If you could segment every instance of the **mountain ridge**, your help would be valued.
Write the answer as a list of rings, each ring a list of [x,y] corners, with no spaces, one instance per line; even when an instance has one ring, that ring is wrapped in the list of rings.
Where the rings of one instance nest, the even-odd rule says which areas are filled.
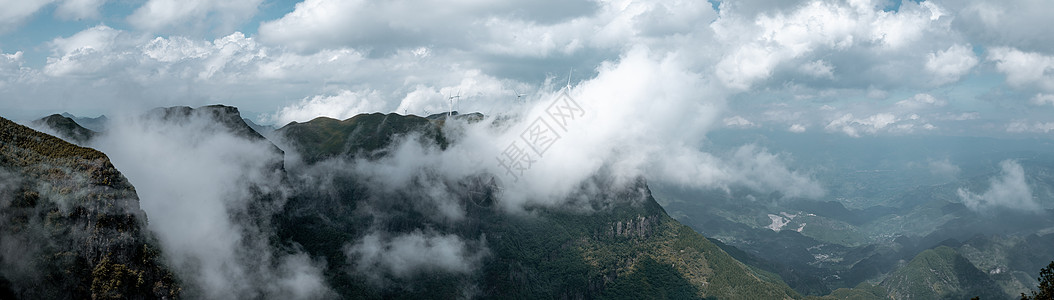
[[[497,191],[487,178],[443,179],[423,185],[454,186],[452,204],[465,210],[466,217],[457,225],[432,220],[415,208],[422,200],[410,187],[392,191],[376,190],[353,173],[329,178],[338,189],[330,194],[306,191],[288,202],[285,213],[280,218],[281,238],[291,240],[313,255],[323,256],[327,261],[344,259],[345,254],[334,240],[356,240],[382,229],[390,235],[435,231],[458,236],[466,240],[478,240],[490,250],[479,275],[432,275],[439,277],[411,279],[386,276],[387,287],[374,286],[365,275],[352,273],[349,277],[331,272],[328,276],[335,286],[343,286],[342,295],[372,298],[452,297],[465,288],[442,288],[444,282],[458,282],[479,288],[482,297],[600,299],[618,299],[640,295],[632,291],[646,290],[674,298],[702,298],[711,297],[740,299],[763,298],[801,298],[775,275],[740,263],[704,237],[669,217],[653,197],[644,179],[624,187],[616,187],[611,180],[598,176],[584,182],[579,194],[567,197],[581,200],[574,205],[592,207],[586,212],[560,207],[535,207],[526,215],[508,214],[495,205]],[[418,142],[431,143],[441,149],[445,140],[439,124],[420,117],[374,113],[345,119],[319,118],[303,123],[292,123],[275,132],[297,143],[298,150],[321,146],[303,168],[312,168],[324,158],[382,157],[394,139],[373,139],[361,144],[347,141],[365,133],[405,136],[424,127],[426,132]],[[378,219],[370,211],[384,211],[384,218]],[[421,180],[428,182],[436,179],[425,175]],[[401,284],[418,288],[395,288]],[[337,137],[333,141],[318,137]]]
[[[0,118],[0,175],[4,181],[0,186],[0,244],[0,278],[9,283],[0,293],[17,298],[125,298],[129,299],[174,298],[180,296],[180,289],[172,274],[161,262],[161,253],[156,241],[146,229],[147,216],[139,207],[135,190],[102,152],[68,143],[60,139]]]

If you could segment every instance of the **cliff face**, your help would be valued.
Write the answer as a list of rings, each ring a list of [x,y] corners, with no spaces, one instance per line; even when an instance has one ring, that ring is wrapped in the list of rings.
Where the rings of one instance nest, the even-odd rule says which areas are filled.
[[[174,298],[179,296],[179,289],[170,272],[161,265],[159,248],[145,229],[147,220],[134,189],[101,152],[71,144],[0,117],[0,298],[50,299],[117,298],[131,299]]]
[[[647,216],[639,215],[637,217],[625,220],[619,220],[609,224],[609,235],[616,237],[632,237],[645,238],[651,236],[659,222],[660,216],[656,215]]]

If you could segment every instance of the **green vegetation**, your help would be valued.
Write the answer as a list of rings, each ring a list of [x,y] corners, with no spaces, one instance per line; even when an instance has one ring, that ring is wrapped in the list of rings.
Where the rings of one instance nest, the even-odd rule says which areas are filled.
[[[425,118],[414,116],[404,116],[393,113],[388,114],[374,113],[358,115],[342,121],[325,117],[320,117],[305,123],[293,122],[277,130],[276,133],[287,138],[303,157],[305,162],[312,163],[332,157],[340,156],[374,158],[382,156],[387,147],[400,136],[411,134],[420,134],[423,142],[435,144],[445,149],[447,142],[438,125]]]
[[[6,181],[0,187],[0,199],[11,199],[0,208],[0,234],[8,245],[19,245],[11,249],[0,249],[0,294],[25,299],[84,299],[88,298],[135,299],[174,298],[180,296],[180,290],[169,271],[162,266],[159,253],[152,247],[156,242],[145,228],[145,215],[138,207],[138,199],[133,188],[102,153],[89,148],[80,147],[0,118],[0,175]]]
[[[22,149],[33,152],[38,155],[20,155],[20,157],[29,161],[12,161],[16,164],[26,165],[38,162],[44,158],[58,159],[63,158],[80,158],[89,160],[106,158],[105,154],[93,149],[74,145],[52,136],[36,131],[3,118],[0,119],[0,153],[12,153]]]
[[[952,248],[945,246],[935,248],[924,251],[918,255],[906,265],[896,270],[885,280],[881,284],[888,291],[890,298],[897,299],[965,299],[979,295],[983,299],[1007,297],[995,282]]]
[[[650,297],[672,299],[796,299],[801,297],[774,274],[742,264],[700,234],[670,218],[654,199],[643,180],[627,186],[616,186],[597,177],[590,184],[590,191],[572,197],[591,209],[590,213],[568,207],[528,207],[525,214],[508,213],[498,206],[491,186],[483,186],[485,197],[468,191],[481,189],[471,177],[457,182],[424,183],[425,188],[436,184],[451,187],[455,203],[466,212],[464,220],[454,223],[441,222],[418,209],[423,201],[419,187],[413,184],[395,191],[386,191],[370,186],[370,180],[347,174],[330,174],[327,179],[334,190],[321,191],[313,186],[298,190],[275,221],[279,240],[292,242],[311,255],[332,262],[350,261],[344,247],[378,230],[391,234],[433,230],[457,235],[465,240],[480,241],[487,250],[478,270],[469,274],[428,273],[407,277],[360,273],[355,267],[327,269],[325,276],[336,292],[346,298],[377,299],[457,298],[469,294],[483,298],[522,299],[614,299]],[[291,141],[309,164],[333,157],[379,159],[399,135],[420,135],[420,141],[445,148],[446,140],[441,131],[442,115],[433,120],[412,116],[368,114],[342,121],[326,118],[287,125],[276,132]],[[422,174],[414,182],[441,180]]]
[[[143,271],[131,269],[127,266],[123,264],[113,263],[108,256],[96,265],[92,272],[92,280],[91,289],[92,299],[122,299],[127,297],[125,293],[142,287],[145,283]]]
[[[627,276],[620,277],[605,290],[600,298],[605,299],[686,299],[697,298],[699,293],[698,289],[682,277],[678,271],[669,265],[659,263],[650,257],[646,256],[637,265],[635,270]]]
[[[866,283],[862,283],[853,288],[841,288],[837,289],[830,294],[822,297],[812,296],[807,297],[806,300],[877,300],[888,299],[887,293],[884,288]]]
[[[1021,299],[1025,300],[1031,299],[1036,300],[1054,300],[1054,261],[1051,261],[1049,265],[1041,269],[1039,277],[1037,279],[1039,282],[1038,291],[1031,291],[1031,296],[1021,293]]]
[[[668,217],[649,196],[649,202],[639,205],[625,203],[593,213],[574,213],[561,209],[534,209],[534,216],[518,216],[488,208],[469,209],[474,221],[452,230],[468,237],[484,236],[489,253],[478,275],[468,276],[438,274],[409,279],[389,278],[387,288],[372,285],[366,275],[331,268],[326,275],[342,296],[365,298],[454,298],[461,291],[449,282],[477,284],[484,298],[497,297],[508,299],[585,298],[620,299],[644,295],[669,299],[713,298],[724,299],[788,299],[800,297],[775,275],[743,265],[696,232]],[[342,201],[296,199],[287,204],[287,211],[298,211],[279,218],[280,238],[295,241],[311,254],[323,256],[329,261],[345,261],[344,243],[359,239],[370,227],[434,227],[442,224],[432,224],[407,211],[386,211],[389,219],[381,225],[364,216],[357,218],[349,204],[366,202],[361,194],[343,194]],[[627,196],[614,201],[627,201]],[[357,185],[353,181],[342,185]]]

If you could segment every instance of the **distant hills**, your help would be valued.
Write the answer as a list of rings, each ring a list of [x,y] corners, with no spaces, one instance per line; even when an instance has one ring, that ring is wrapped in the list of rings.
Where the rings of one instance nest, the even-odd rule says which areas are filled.
[[[881,284],[887,291],[891,299],[967,299],[973,297],[979,297],[983,299],[992,299],[1005,298],[1006,296],[995,282],[952,248],[945,246],[926,250],[919,254],[904,266],[898,269],[885,279]]]
[[[93,138],[97,133],[96,131],[90,130],[82,126],[71,118],[65,115],[55,114],[33,121],[33,125],[39,127],[49,128],[55,131],[56,135],[62,137],[67,140],[74,143],[81,144],[85,143]]]
[[[92,117],[78,117],[66,112],[60,114],[60,116],[68,118],[76,123],[81,126],[89,130],[96,132],[100,132],[105,131],[106,124],[109,120],[108,116],[102,115],[98,117],[90,118]]]

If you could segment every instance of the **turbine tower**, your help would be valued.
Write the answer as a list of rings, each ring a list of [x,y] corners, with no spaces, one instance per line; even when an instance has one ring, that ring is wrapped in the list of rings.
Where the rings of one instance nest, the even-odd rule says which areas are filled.
[[[573,71],[573,67],[572,67],[569,72],[567,87],[568,91],[571,89],[571,79]]]
[[[448,120],[451,116],[452,118],[452,114],[454,103],[454,102],[459,101],[460,97],[460,87],[456,95],[457,96],[450,96],[449,98],[448,109],[449,107],[448,114]]]

